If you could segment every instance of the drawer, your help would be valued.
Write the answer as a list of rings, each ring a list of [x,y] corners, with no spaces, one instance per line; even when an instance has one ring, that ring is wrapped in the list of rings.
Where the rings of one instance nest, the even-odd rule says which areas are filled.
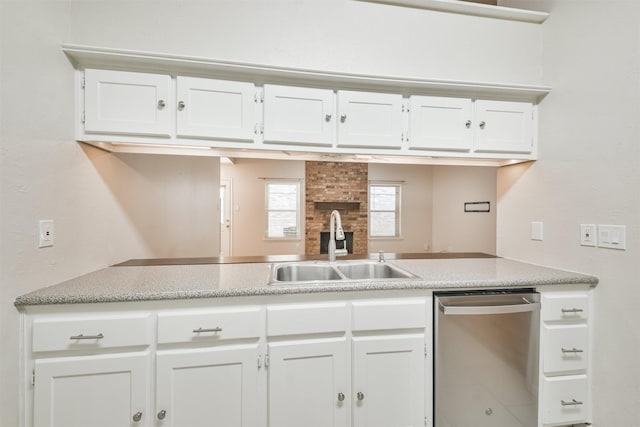
[[[262,312],[259,307],[249,307],[245,309],[198,311],[158,313],[158,344],[213,341],[217,342],[226,340],[249,339],[258,339],[263,329]]]
[[[414,299],[412,300],[397,300],[354,302],[352,303],[353,309],[353,320],[352,327],[353,331],[381,330],[425,328],[426,324],[426,304],[424,299]]]
[[[346,329],[346,320],[347,314],[346,303],[328,303],[326,304],[302,304],[275,306],[269,306],[267,309],[267,334],[270,336],[327,333],[344,333]]]
[[[586,375],[576,375],[574,376],[543,378],[543,403],[542,418],[543,424],[562,425],[587,422],[588,413],[587,409],[588,401],[588,383]]]
[[[578,324],[576,325],[544,325],[543,328],[544,351],[543,358],[544,374],[563,374],[585,372],[587,368],[588,356],[589,332],[586,324]]]
[[[543,293],[541,300],[541,311],[542,321],[549,322],[563,321],[567,322],[586,321],[589,314],[589,295],[585,292],[574,292],[572,293]]]
[[[78,317],[59,319],[36,319],[33,323],[32,348],[33,352],[90,350],[117,347],[140,346],[148,346],[151,341],[151,314],[132,316]]]

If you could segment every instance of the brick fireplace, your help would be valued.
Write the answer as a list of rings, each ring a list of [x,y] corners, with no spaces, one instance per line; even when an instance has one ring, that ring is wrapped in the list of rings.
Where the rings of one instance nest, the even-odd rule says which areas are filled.
[[[342,220],[344,232],[353,232],[353,253],[366,254],[368,250],[368,165],[364,163],[352,163],[307,161],[305,167],[305,196],[306,200],[305,213],[305,254],[320,254],[320,246],[321,232],[328,232],[331,210],[339,210]]]

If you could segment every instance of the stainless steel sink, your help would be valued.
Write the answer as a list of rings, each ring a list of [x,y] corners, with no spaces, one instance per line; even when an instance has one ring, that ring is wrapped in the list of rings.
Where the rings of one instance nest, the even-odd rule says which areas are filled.
[[[270,285],[288,284],[302,284],[316,282],[340,281],[353,280],[384,280],[418,278],[411,273],[389,264],[371,261],[343,261],[334,263],[320,262],[309,262],[285,264],[272,264],[269,282]]]
[[[330,264],[289,264],[285,265],[276,266],[275,270],[272,274],[272,278],[278,282],[318,281],[339,280],[344,278]]]
[[[367,263],[353,263],[336,265],[337,270],[349,279],[357,280],[370,279],[383,279],[406,278],[416,277],[410,273],[385,263],[375,262],[369,262]]]

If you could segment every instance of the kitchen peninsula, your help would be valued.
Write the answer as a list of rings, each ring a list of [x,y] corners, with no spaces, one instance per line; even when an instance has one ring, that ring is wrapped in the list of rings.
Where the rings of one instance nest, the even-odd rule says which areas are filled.
[[[391,425],[433,426],[434,292],[493,290],[502,293],[521,288],[540,292],[540,374],[531,377],[539,389],[537,404],[530,411],[539,426],[552,426],[590,420],[589,366],[591,289],[597,285],[598,278],[481,254],[386,254],[384,264],[412,274],[405,278],[270,283],[274,261],[278,265],[329,265],[316,257],[244,259],[146,260],[133,260],[17,297],[15,304],[22,315],[22,382],[26,425],[76,425],[84,419],[97,426],[130,425],[197,425],[197,420],[212,419],[222,425],[255,426],[306,425],[311,418],[324,426],[365,426],[370,418],[386,417]],[[369,260],[351,259],[337,261],[334,265],[378,264],[379,254],[371,255]],[[493,405],[494,418],[511,417],[508,406]],[[566,347],[580,352],[556,362],[555,352]]]

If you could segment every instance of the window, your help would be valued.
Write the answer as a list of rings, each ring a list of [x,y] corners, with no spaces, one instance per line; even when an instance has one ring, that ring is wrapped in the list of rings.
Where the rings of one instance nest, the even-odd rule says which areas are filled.
[[[300,239],[300,185],[298,181],[282,181],[268,181],[266,184],[266,238],[271,239],[279,239],[283,238]]]
[[[390,183],[380,184],[373,183],[369,185],[369,237],[400,237],[400,193],[401,185],[398,183],[388,184]]]

